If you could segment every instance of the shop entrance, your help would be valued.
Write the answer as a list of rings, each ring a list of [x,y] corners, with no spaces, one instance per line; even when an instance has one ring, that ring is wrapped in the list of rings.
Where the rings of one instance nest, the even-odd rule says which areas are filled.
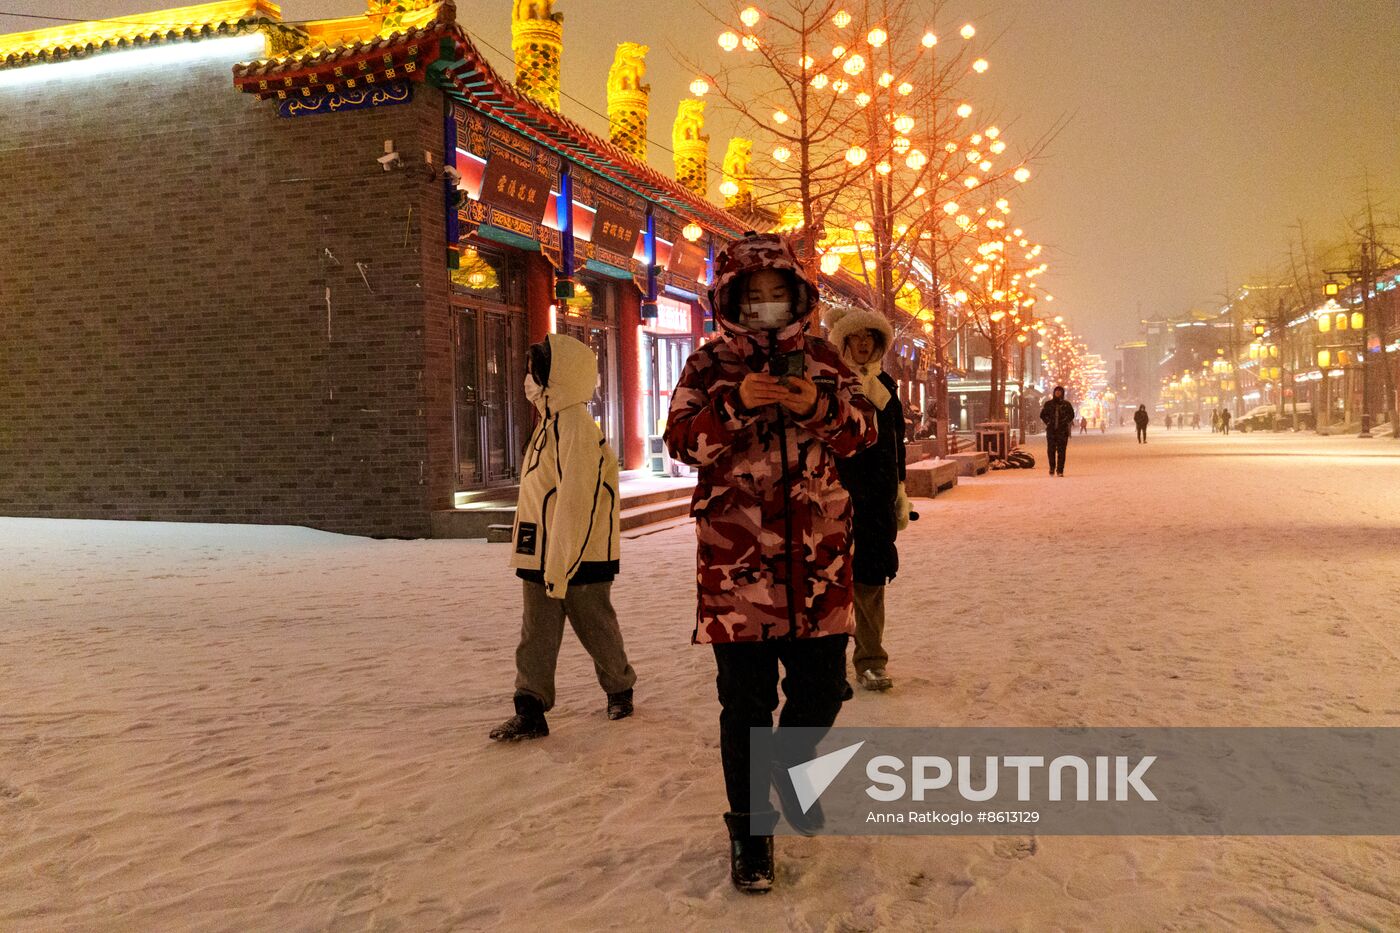
[[[462,269],[454,270],[454,296],[453,305],[455,401],[456,489],[462,491],[510,485],[518,481],[521,455],[532,416],[522,390],[528,334],[524,309],[511,302],[517,277],[508,257],[474,249],[464,252]]]
[[[678,382],[685,363],[694,348],[691,336],[648,334],[644,336],[643,355],[643,382],[645,422],[645,433],[649,435],[661,435],[669,409],[673,390]]]

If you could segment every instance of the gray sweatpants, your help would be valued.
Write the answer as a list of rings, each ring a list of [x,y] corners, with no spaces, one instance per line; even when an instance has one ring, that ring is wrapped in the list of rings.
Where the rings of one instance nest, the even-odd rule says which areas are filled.
[[[522,580],[524,601],[523,625],[516,655],[515,693],[535,696],[548,711],[555,703],[555,672],[567,616],[580,642],[593,660],[598,681],[606,693],[617,693],[633,687],[637,677],[627,658],[617,618],[610,599],[611,582],[569,586],[564,599],[549,598],[543,584]]]

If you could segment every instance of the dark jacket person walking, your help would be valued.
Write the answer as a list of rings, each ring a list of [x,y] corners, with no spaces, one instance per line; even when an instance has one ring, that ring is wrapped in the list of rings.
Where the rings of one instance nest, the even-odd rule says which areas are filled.
[[[725,247],[716,258],[709,299],[720,331],[690,356],[675,387],[664,437],[671,456],[700,470],[691,508],[697,535],[697,614],[693,642],[713,646],[720,704],[720,749],[728,803],[731,882],[743,892],[762,893],[773,885],[773,832],[778,818],[765,785],[760,796],[750,797],[750,770],[771,775],[790,825],[811,833],[822,823],[818,803],[803,811],[784,765],[811,759],[815,748],[751,742],[750,729],[769,730],[778,704],[779,664],[785,697],[779,727],[830,728],[841,708],[845,681],[845,649],[853,626],[850,496],[838,479],[836,461],[874,443],[878,435],[873,408],[860,392],[858,380],[826,339],[807,333],[819,296],[787,240],[775,234],[752,234]]]
[[[862,395],[875,407],[879,438],[874,445],[837,462],[841,482],[851,495],[854,508],[853,529],[854,596],[856,621],[853,663],[858,684],[868,690],[887,691],[893,684],[886,671],[888,656],[882,641],[885,627],[885,585],[896,576],[899,564],[896,537],[908,524],[912,509],[904,487],[905,469],[904,416],[896,382],[882,369],[882,359],[894,342],[893,328],[883,313],[861,310],[832,309],[825,317],[829,339],[841,353],[844,361],[860,378]]]
[[[1043,405],[1040,417],[1046,426],[1047,438],[1047,453],[1050,475],[1064,476],[1064,465],[1068,442],[1075,420],[1075,412],[1071,404],[1065,398],[1065,390],[1063,386],[1056,386],[1050,399]]]
[[[1150,417],[1144,405],[1140,405],[1134,416],[1138,442],[1145,444],[1146,442],[1147,427],[1150,421]]]

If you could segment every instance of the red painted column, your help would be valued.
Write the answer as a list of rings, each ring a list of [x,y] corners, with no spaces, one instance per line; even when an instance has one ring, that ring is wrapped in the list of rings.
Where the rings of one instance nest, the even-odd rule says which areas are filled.
[[[645,463],[645,442],[641,410],[642,394],[640,362],[639,328],[641,324],[641,293],[633,284],[624,282],[619,286],[619,323],[618,330],[619,374],[622,396],[623,448],[621,452],[624,469],[640,469]]]
[[[533,344],[545,339],[550,330],[550,306],[555,303],[553,270],[547,259],[538,252],[525,253],[524,290],[528,321],[529,342]]]

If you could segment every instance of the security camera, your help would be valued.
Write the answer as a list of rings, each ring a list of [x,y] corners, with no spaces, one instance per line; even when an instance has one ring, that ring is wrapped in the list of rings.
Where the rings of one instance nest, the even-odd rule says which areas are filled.
[[[386,139],[384,145],[384,155],[376,159],[386,172],[401,164],[401,159],[399,153],[393,149],[393,141]]]
[[[443,171],[446,177],[450,182],[454,188],[460,186],[463,180],[460,172],[455,168],[451,166],[444,166]]]

